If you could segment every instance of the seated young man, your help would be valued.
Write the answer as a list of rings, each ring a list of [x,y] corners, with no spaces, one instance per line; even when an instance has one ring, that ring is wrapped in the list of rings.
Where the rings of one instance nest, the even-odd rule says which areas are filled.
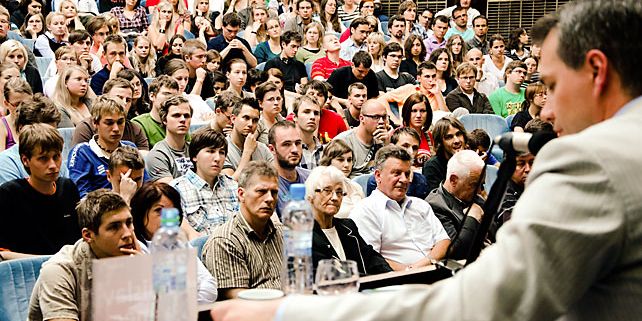
[[[80,201],[77,209],[82,238],[71,245],[66,245],[43,265],[33,290],[29,306],[28,320],[36,321],[45,320],[91,320],[92,293],[91,278],[92,260],[125,255],[138,254],[140,248],[135,236],[132,217],[128,204],[116,193],[102,189],[88,193],[86,197]]]
[[[96,95],[102,95],[104,86],[107,80],[117,78],[116,76],[119,71],[125,68],[125,64],[128,64],[126,54],[127,44],[124,38],[119,35],[108,35],[102,45],[103,51],[103,56],[107,63],[104,68],[92,76],[90,83],[92,89]]]
[[[240,176],[238,182],[239,187],[237,193],[240,203],[240,213],[236,214],[228,221],[214,230],[203,248],[203,260],[207,269],[218,279],[219,298],[229,299],[237,296],[240,291],[250,288],[258,288],[281,289],[282,254],[283,242],[282,228],[280,224],[274,224],[271,218],[276,208],[278,193],[278,184],[276,171],[271,164],[261,161],[249,163]]]
[[[59,111],[51,101],[46,97],[36,93],[32,101],[24,102],[20,104],[16,110],[14,117],[14,121],[15,127],[18,133],[27,125],[39,123],[44,123],[56,127],[60,120],[61,116]],[[0,153],[0,184],[20,178],[27,178],[29,175],[23,166],[19,152],[19,143]],[[68,170],[64,165],[60,170],[60,177],[68,177]],[[63,159],[67,156],[62,155]]]
[[[192,169],[187,171],[184,175],[174,180],[170,184],[181,194],[181,202],[186,220],[197,233],[208,235],[218,226],[230,220],[239,210],[239,204],[237,194],[238,184],[231,177],[221,173],[227,155],[228,145],[223,135],[210,128],[203,128],[196,131],[189,146],[189,157],[193,165]]]
[[[182,176],[191,169],[192,164],[188,157],[188,146],[186,139],[189,130],[192,113],[192,109],[185,97],[176,95],[169,98],[161,104],[159,112],[161,119],[166,129],[166,137],[162,141],[158,142],[146,157],[146,167],[151,180],[168,183],[173,179]]]
[[[103,88],[103,95],[114,98],[118,98],[122,101],[125,114],[127,115],[131,107],[134,88],[129,80],[122,78],[115,78],[107,81]],[[149,151],[149,145],[145,134],[139,125],[126,118],[122,139],[135,143],[138,149],[145,152]],[[96,128],[93,124],[92,118],[87,118],[78,124],[75,128],[72,143],[72,147],[83,142],[88,142],[96,133]]]
[[[129,146],[122,146],[117,148],[110,156],[107,174],[107,178],[112,187],[112,191],[120,195],[129,204],[136,191],[142,186],[145,172],[145,164],[143,158],[137,149]]]
[[[149,148],[153,148],[154,145],[165,138],[165,129],[160,117],[159,110],[162,103],[170,96],[178,94],[179,86],[176,80],[166,75],[161,75],[152,81],[149,87],[149,97],[151,104],[151,111],[133,118],[132,122],[137,123],[143,130],[146,136],[147,136]]]
[[[506,85],[497,89],[490,94],[488,98],[495,114],[505,117],[516,114],[520,109],[525,98],[525,89],[521,87],[521,86],[524,81],[527,69],[526,64],[520,61],[512,61],[507,65],[504,77]]]
[[[64,245],[73,243],[80,237],[75,207],[80,198],[76,186],[70,179],[59,177],[62,159],[63,139],[57,129],[47,124],[38,123],[23,127],[20,133],[20,140],[19,153],[25,169],[29,174],[28,178],[19,178],[3,184],[0,188],[0,202],[3,208],[0,215],[2,222],[0,226],[0,248],[8,249],[14,252],[29,254],[54,254]]]
[[[296,90],[295,85],[297,84],[305,85],[307,81],[307,72],[304,64],[301,62],[295,59],[297,52],[302,41],[302,36],[295,31],[285,31],[280,39],[282,48],[280,56],[267,61],[263,70],[268,70],[272,68],[277,68],[282,71],[285,90],[295,92]]]
[[[110,184],[107,178],[107,171],[109,163],[109,158],[115,149],[123,145],[127,145],[136,148],[132,142],[121,140],[123,133],[126,115],[122,106],[115,100],[109,97],[101,96],[94,101],[91,112],[93,121],[96,128],[97,135],[88,142],[76,145],[70,153],[67,165],[69,169],[70,177],[78,187],[81,197],[92,191],[103,188],[109,188]]]

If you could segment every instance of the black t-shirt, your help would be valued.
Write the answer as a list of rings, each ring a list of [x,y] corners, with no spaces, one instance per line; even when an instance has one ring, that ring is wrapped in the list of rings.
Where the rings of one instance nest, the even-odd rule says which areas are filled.
[[[374,71],[370,70],[364,79],[357,79],[353,74],[351,66],[344,66],[346,67],[341,67],[334,70],[328,79],[327,82],[331,84],[333,88],[333,93],[335,97],[346,99],[348,96],[348,86],[354,83],[359,82],[363,83],[367,88],[367,99],[375,98],[379,95],[377,78]]]
[[[0,247],[21,253],[45,255],[55,254],[63,245],[74,244],[81,236],[77,214],[75,208],[80,199],[78,189],[70,179],[64,178],[58,178],[55,195],[44,195],[33,189],[26,179],[18,179],[7,182],[0,187],[0,205],[2,209],[0,213],[2,224],[0,224]]]
[[[284,89],[294,92],[295,90],[295,84],[300,83],[301,78],[307,78],[307,72],[304,64],[297,60],[293,58],[286,59],[284,60],[279,57],[275,57],[275,58],[268,60],[264,66],[264,70],[266,71],[272,68],[276,68],[280,69],[283,74]]]
[[[353,118],[349,110],[349,108],[345,108],[344,110],[345,118],[348,123],[348,125],[352,128],[359,126],[360,122],[358,119]]]
[[[523,129],[525,128],[527,123],[533,119],[528,110],[524,111],[523,110],[517,113],[516,113],[510,125],[510,131],[514,131],[515,127],[520,127]]]
[[[200,96],[204,101],[208,98],[213,97],[215,94],[213,87],[212,73],[208,72],[207,72],[206,76],[203,82]],[[192,78],[189,78],[188,81],[185,92],[189,94],[194,86],[194,85],[196,81],[196,77]]]
[[[404,72],[399,72],[398,77],[394,79],[383,70],[376,73],[378,84],[378,90],[382,92],[386,92],[400,87],[407,84],[415,84],[415,78],[408,73]]]

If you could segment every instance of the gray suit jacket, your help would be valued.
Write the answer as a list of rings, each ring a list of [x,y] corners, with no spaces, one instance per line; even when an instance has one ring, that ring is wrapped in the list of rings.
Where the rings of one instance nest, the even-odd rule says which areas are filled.
[[[538,153],[526,190],[513,211],[513,218],[498,232],[496,244],[486,249],[478,260],[453,277],[428,287],[414,287],[398,292],[323,298],[293,297],[285,302],[283,320],[330,320],[556,320],[559,316],[564,320],[638,320],[642,314],[642,148],[642,98],[622,114],[589,128],[578,134],[553,140]]]

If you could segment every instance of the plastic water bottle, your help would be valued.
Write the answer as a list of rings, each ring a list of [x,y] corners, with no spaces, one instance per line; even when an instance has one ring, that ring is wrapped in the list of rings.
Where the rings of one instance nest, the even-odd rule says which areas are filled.
[[[286,294],[311,294],[313,290],[312,247],[312,235],[314,220],[311,207],[305,200],[305,185],[301,184],[292,184],[290,187],[290,194],[291,200],[285,207],[282,214],[282,218],[284,226],[284,249],[282,286]]]
[[[187,248],[187,237],[184,232],[179,227],[180,223],[178,210],[174,208],[166,208],[161,211],[161,228],[155,232],[150,249],[153,256],[153,283],[156,296],[155,313],[155,320],[160,321],[165,321],[188,320],[188,313],[185,312],[184,302],[188,302],[187,285],[187,260],[189,259],[187,251],[175,251]]]

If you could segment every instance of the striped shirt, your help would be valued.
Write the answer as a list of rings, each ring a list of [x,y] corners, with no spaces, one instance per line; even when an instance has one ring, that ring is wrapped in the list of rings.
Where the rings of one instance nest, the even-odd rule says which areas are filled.
[[[358,10],[358,6],[355,6],[355,10],[351,13],[346,12],[344,8],[344,6],[340,6],[337,8],[337,12],[338,16],[342,23],[349,23],[356,18],[360,16],[360,11]]]
[[[267,235],[266,240],[260,240],[257,234],[248,224],[240,212],[226,223],[216,228],[204,246],[203,253],[204,266],[218,279],[218,289],[245,288],[260,288],[281,289],[282,245],[283,233],[281,225],[275,225],[271,219],[266,223]]]
[[[208,235],[211,234],[215,227],[229,221],[231,217],[239,212],[239,202],[236,193],[239,185],[230,177],[222,174],[218,176],[214,187],[212,187],[194,172],[190,169],[185,175],[175,179],[170,184],[181,194],[181,201],[184,214],[189,224],[198,232],[204,233]]]

